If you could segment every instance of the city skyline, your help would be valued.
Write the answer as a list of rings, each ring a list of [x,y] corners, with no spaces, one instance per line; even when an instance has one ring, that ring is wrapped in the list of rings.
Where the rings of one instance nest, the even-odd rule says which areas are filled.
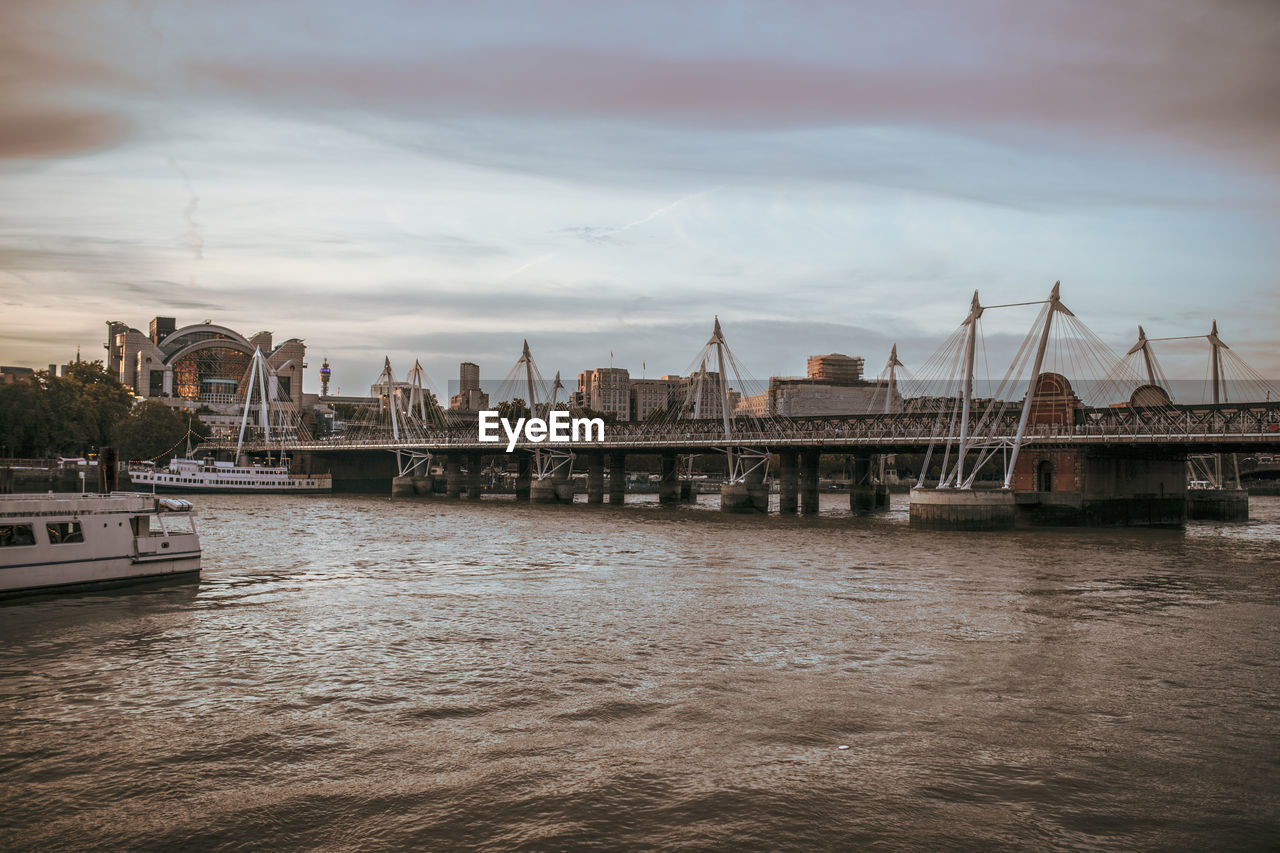
[[[805,356],[825,351],[861,355],[874,378],[895,341],[908,366],[920,365],[963,318],[972,289],[988,303],[1039,299],[1061,278],[1065,303],[1121,354],[1143,324],[1151,336],[1203,334],[1216,317],[1226,342],[1265,376],[1280,375],[1275,346],[1280,166],[1276,151],[1274,12],[1260,6],[982,2],[960,11],[946,3],[908,17],[887,3],[592,6],[570,3],[435,5],[381,3],[355,10],[339,5],[67,2],[4,10],[0,209],[0,362],[32,366],[100,356],[108,319],[142,328],[156,314],[305,339],[312,361],[305,388],[317,391],[319,362],[328,357],[337,388],[368,388],[388,355],[401,374],[418,358],[443,392],[461,360],[478,362],[486,376],[505,374],[527,337],[546,376],[615,364],[650,377],[685,372],[718,316],[753,377],[802,374]],[[988,334],[1020,341],[1031,317],[993,320]]]

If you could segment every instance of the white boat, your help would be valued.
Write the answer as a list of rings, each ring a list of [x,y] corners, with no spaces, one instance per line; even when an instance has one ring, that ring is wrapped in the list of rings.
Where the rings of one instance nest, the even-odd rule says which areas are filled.
[[[128,470],[131,482],[136,490],[148,492],[227,493],[270,493],[287,492],[294,493],[331,492],[333,478],[328,474],[311,474],[291,473],[287,465],[256,465],[238,466],[229,462],[175,458],[166,466],[158,468],[150,462],[131,463]]]
[[[89,494],[24,494],[0,495],[0,596],[58,591],[114,585],[166,577],[199,576],[201,547],[194,525],[192,504],[184,500],[118,492],[107,495]]]

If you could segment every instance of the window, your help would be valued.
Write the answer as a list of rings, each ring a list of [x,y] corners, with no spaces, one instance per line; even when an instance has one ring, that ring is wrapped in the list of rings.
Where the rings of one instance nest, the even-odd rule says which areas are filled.
[[[47,524],[46,528],[50,543],[54,545],[65,544],[82,543],[84,539],[80,522],[76,521],[68,522],[51,522]]]
[[[5,524],[0,526],[0,547],[34,545],[35,543],[32,525],[28,524]]]

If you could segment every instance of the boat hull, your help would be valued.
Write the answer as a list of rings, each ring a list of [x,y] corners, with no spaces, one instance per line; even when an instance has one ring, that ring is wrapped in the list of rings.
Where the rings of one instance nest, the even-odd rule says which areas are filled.
[[[331,487],[309,487],[265,486],[258,487],[236,486],[226,486],[215,484],[196,484],[186,485],[154,484],[134,481],[133,486],[137,493],[185,494],[328,494],[332,491]]]
[[[82,592],[172,580],[198,581],[201,570],[199,553],[193,558],[133,564],[127,557],[119,567],[105,565],[99,561],[86,561],[57,570],[31,573],[11,573],[9,568],[0,569],[0,600],[32,595],[57,593]]]

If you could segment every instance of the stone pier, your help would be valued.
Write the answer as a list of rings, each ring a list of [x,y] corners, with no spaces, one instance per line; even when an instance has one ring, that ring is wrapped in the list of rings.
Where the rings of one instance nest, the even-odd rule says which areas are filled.
[[[745,476],[744,481],[735,483],[725,483],[721,488],[721,510],[726,512],[749,513],[767,513],[769,505],[769,491],[764,476],[764,467],[761,465],[752,470]]]
[[[554,480],[550,478],[544,479],[532,479],[530,483],[530,502],[544,504],[558,502]]]
[[[682,498],[682,490],[677,471],[677,458],[675,454],[664,453],[661,457],[661,471],[658,489],[659,501],[660,505],[675,505],[680,503]]]
[[[515,497],[517,501],[530,501],[531,467],[532,461],[529,453],[521,452],[517,456],[517,472],[514,485]]]
[[[888,510],[889,505],[889,493],[887,485],[873,482],[872,475],[873,457],[869,454],[857,454],[853,458],[852,480],[850,494],[850,509],[855,512],[871,512]]]
[[[457,453],[451,453],[446,460],[446,493],[449,498],[460,498],[464,486],[461,455]]]
[[[780,467],[779,472],[779,512],[784,515],[795,514],[798,509],[799,480],[798,471],[798,452],[789,450],[779,452]]]
[[[1045,448],[1032,445],[1019,456],[1011,484],[1018,493],[1017,512],[1019,526],[1182,526],[1188,517],[1188,499],[1185,454],[1156,448]]]
[[[625,501],[626,484],[625,457],[624,452],[614,452],[609,454],[609,504],[621,506]]]
[[[589,453],[587,461],[587,503],[592,504],[601,504],[604,500],[604,459],[602,453]]]
[[[553,479],[555,496],[558,502],[569,504],[574,503],[574,485],[571,479],[572,465],[572,459],[556,469]]]
[[[483,456],[479,454],[469,454],[467,458],[467,496],[469,500],[480,500],[482,492]]]
[[[814,515],[819,513],[819,451],[815,449],[805,449],[800,454],[800,514],[805,515]]]
[[[1248,521],[1249,501],[1248,491],[1241,489],[1187,489],[1187,518],[1194,520],[1239,521]]]
[[[931,529],[976,530],[1012,529],[1015,525],[1015,496],[1013,490],[1001,489],[992,490],[913,488],[911,492],[909,516],[911,525]]]

